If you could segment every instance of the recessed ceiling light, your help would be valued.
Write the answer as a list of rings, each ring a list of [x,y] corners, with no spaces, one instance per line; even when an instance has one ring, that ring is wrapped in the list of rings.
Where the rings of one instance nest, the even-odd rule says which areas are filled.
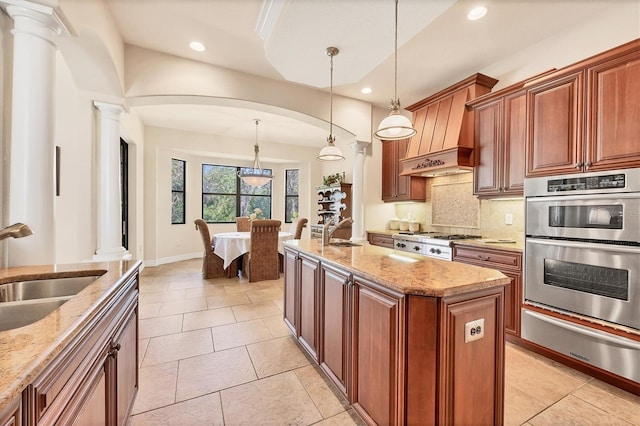
[[[195,50],[193,51],[201,52],[206,50],[206,47],[200,42],[196,41],[192,41],[189,45],[191,49]]]
[[[483,6],[479,6],[472,9],[469,12],[467,16],[468,20],[476,20],[480,19],[485,16],[487,12],[487,8]]]
[[[361,93],[365,94],[369,94],[372,93],[372,88],[368,87],[365,87],[361,89]]]

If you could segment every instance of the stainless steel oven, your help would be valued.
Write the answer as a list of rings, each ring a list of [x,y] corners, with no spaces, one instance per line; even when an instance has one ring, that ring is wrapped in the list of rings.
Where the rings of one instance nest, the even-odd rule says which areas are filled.
[[[614,328],[626,328],[632,334],[640,335],[640,168],[619,171],[587,173],[576,175],[528,179],[525,183],[526,217],[524,303],[522,319],[522,337],[526,339],[636,381],[640,381],[640,344],[632,338],[628,339],[563,320],[526,308],[531,305],[586,319],[593,318]]]

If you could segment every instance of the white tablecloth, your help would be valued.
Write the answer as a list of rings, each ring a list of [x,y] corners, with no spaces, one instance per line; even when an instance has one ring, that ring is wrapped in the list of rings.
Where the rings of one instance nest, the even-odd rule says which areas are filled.
[[[224,268],[228,267],[234,259],[250,251],[251,241],[250,232],[227,232],[213,235],[212,243],[214,247],[214,253],[224,260]],[[280,231],[278,237],[278,250],[280,253],[284,253],[283,242],[293,238],[293,234],[289,232]]]

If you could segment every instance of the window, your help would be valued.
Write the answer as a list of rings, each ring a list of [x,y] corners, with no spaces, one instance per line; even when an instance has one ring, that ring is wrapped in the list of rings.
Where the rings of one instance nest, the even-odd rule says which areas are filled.
[[[172,159],[171,178],[172,192],[171,215],[172,224],[185,224],[185,177],[186,163],[184,160]]]
[[[285,187],[285,222],[290,223],[298,217],[299,213],[299,203],[298,199],[299,191],[299,169],[292,169],[290,170],[286,170]]]
[[[202,164],[202,218],[209,223],[234,223],[237,216],[247,216],[257,208],[261,209],[265,218],[271,218],[271,203],[272,181],[261,187],[253,187],[244,183],[238,176],[238,172],[247,170],[240,167]],[[271,169],[263,169],[270,174]]]

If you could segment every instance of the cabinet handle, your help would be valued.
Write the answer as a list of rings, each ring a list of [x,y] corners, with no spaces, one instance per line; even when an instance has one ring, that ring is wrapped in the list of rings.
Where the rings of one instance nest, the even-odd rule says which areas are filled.
[[[478,258],[484,261],[488,261],[490,260],[490,256],[485,256],[478,254]]]
[[[584,163],[585,168],[587,169],[593,164],[589,161],[588,161]]]
[[[580,169],[582,166],[584,164],[580,162],[576,162],[574,165],[574,166],[576,169]]]
[[[112,346],[111,350],[109,351],[108,355],[115,359],[117,358],[119,350],[121,349],[121,344],[119,343],[115,344],[117,345]]]

